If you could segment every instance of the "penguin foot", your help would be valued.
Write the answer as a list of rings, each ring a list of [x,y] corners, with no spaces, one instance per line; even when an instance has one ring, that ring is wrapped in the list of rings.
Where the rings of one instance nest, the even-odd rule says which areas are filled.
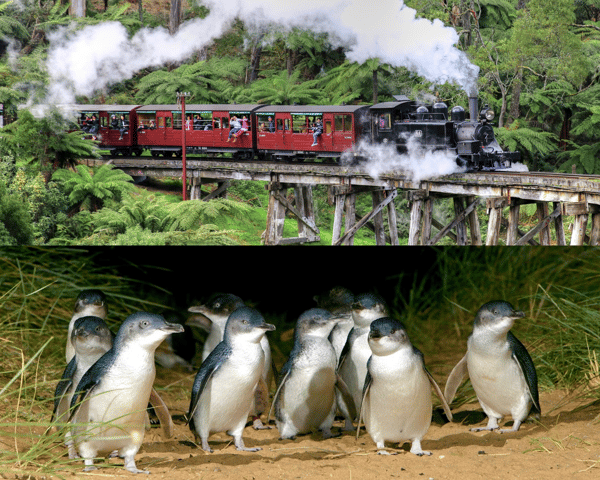
[[[253,452],[257,452],[261,450],[263,449],[259,447],[251,447],[253,448],[242,446],[244,447],[240,447],[236,446],[236,450],[242,451]]]
[[[481,427],[471,428],[470,431],[474,432],[487,431],[491,431],[498,430],[498,429],[497,425],[496,427]]]
[[[98,468],[92,465],[90,466],[86,466],[83,470],[83,472],[88,472],[97,470]]]
[[[386,450],[378,450],[377,454],[380,455],[398,455],[398,452],[390,452]]]
[[[418,456],[431,456],[433,452],[427,451],[413,452],[411,449],[411,453],[412,453]]]
[[[118,450],[113,450],[108,456],[108,458],[117,458],[119,457],[119,453]]]
[[[253,427],[256,431],[257,430],[271,429],[273,427],[266,425],[264,425],[259,417],[256,417],[253,421]]]

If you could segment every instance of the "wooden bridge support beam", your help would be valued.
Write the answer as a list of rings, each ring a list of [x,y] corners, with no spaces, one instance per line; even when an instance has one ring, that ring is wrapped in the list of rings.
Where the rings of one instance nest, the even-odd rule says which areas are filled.
[[[459,245],[468,245],[467,225],[471,233],[470,237],[472,245],[481,245],[481,237],[480,226],[476,210],[481,198],[473,196],[453,198],[455,217],[448,225],[444,226],[433,218],[433,203],[434,197],[423,191],[413,191],[408,193],[411,210],[408,245],[418,245],[420,240],[421,245],[434,245],[445,236],[449,236]],[[440,230],[432,239],[432,226]],[[456,233],[452,233],[452,229],[456,229]]]
[[[397,189],[391,189],[372,188],[364,189],[354,189],[343,186],[334,188],[335,208],[332,238],[332,245],[352,245],[354,241],[354,235],[358,230],[372,221],[374,225],[372,229],[375,233],[376,245],[385,245],[386,241],[392,245],[398,245],[397,221],[394,200],[397,196]],[[355,203],[359,191],[371,192],[374,209],[356,222]],[[389,236],[385,234],[383,209],[386,209],[389,231]],[[345,213],[345,224],[344,235],[340,234]]]
[[[315,222],[312,186],[308,185],[301,185],[281,184],[275,179],[268,183],[269,198],[266,227],[264,235],[264,245],[279,245],[320,241],[320,232]],[[285,217],[287,212],[292,213],[298,220],[298,236],[283,238],[283,230]],[[288,188],[294,188],[294,205],[286,198]]]
[[[228,181],[217,182],[217,188],[207,195],[203,197],[201,188],[203,184],[215,183],[215,181],[211,179],[204,179],[200,177],[192,177],[190,180],[190,189],[188,198],[191,200],[199,200],[208,201],[215,198],[226,198],[227,190],[232,182]]]

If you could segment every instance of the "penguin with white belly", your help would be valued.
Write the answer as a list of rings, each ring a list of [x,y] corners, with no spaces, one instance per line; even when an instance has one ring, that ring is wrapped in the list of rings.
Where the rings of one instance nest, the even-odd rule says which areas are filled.
[[[364,419],[366,429],[377,446],[379,454],[390,454],[385,449],[385,442],[397,442],[401,444],[407,441],[411,442],[410,452],[416,455],[431,455],[431,452],[422,450],[421,441],[428,430],[432,420],[432,403],[431,394],[432,388],[440,398],[447,417],[452,421],[452,414],[439,387],[425,366],[422,353],[412,345],[402,323],[386,316],[371,323],[368,340],[372,355],[368,361],[357,433],[357,439],[360,433],[361,419]]]

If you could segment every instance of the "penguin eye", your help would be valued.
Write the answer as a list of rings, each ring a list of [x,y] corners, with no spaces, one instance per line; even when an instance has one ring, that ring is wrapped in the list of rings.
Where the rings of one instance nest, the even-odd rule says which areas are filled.
[[[247,325],[249,323],[248,320],[244,320],[246,319],[242,320],[242,324]]]
[[[143,328],[145,328],[149,326],[149,321],[145,320],[144,320],[140,322],[140,326]]]
[[[217,309],[221,307],[221,304],[218,302],[214,304],[214,308]]]
[[[391,335],[395,334],[396,332],[395,328],[394,330],[393,328],[390,332]]]
[[[498,309],[494,309],[493,312],[495,315],[499,314],[499,313]]]

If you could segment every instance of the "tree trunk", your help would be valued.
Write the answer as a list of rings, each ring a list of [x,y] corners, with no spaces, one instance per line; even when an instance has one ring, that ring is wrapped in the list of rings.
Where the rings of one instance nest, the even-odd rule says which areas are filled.
[[[509,114],[509,118],[511,122],[519,118],[520,116],[520,98],[522,90],[522,86],[523,70],[521,66],[514,80],[512,87],[512,97],[510,109]]]
[[[142,26],[144,25],[143,20],[143,4],[142,0],[138,0],[138,9],[140,24],[141,22]]]
[[[461,0],[460,9],[461,14],[462,12],[461,22],[462,32],[464,35],[464,47],[468,48],[472,43],[471,18],[470,6],[467,2],[467,0]]]
[[[172,36],[177,32],[182,21],[182,0],[171,0],[170,12],[169,19],[169,31]]]
[[[377,104],[378,102],[378,70],[376,69],[374,70],[373,71],[372,79],[373,87],[373,104]]]
[[[257,79],[260,68],[260,64],[263,47],[262,45],[262,41],[265,35],[264,33],[260,33],[255,39],[252,46],[250,64],[250,68],[248,78],[248,82],[249,84],[253,82]]]
[[[72,0],[68,10],[69,15],[79,18],[84,18],[86,15],[86,0]]]

